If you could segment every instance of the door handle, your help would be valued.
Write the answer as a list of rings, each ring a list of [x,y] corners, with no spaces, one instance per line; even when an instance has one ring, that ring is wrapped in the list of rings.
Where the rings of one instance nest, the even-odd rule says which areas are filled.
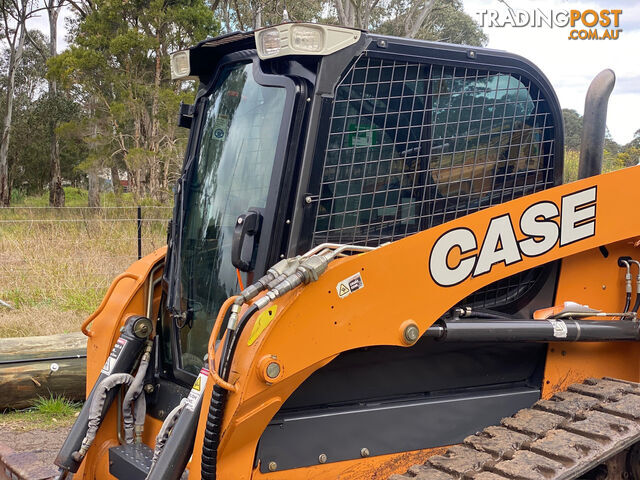
[[[240,215],[237,219],[234,229],[231,255],[232,257],[232,264],[241,271],[246,272],[252,271],[255,266],[255,258],[257,253],[257,249],[262,220],[262,215],[258,209],[254,208],[250,208],[247,212]],[[247,236],[253,237],[253,247],[251,257],[248,261],[242,258],[243,246]]]

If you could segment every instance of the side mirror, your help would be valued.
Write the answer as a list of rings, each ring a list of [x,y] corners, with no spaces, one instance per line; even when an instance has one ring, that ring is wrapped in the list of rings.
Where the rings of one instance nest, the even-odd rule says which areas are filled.
[[[177,123],[179,127],[187,128],[187,129],[191,128],[193,117],[193,104],[186,104],[181,101],[179,108],[178,119]]]

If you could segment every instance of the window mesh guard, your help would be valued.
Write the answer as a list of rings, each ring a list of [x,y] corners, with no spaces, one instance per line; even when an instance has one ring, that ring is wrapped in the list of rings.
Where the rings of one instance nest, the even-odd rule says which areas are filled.
[[[319,202],[313,236],[313,245],[328,242],[373,246],[392,241],[493,205],[554,186],[554,124],[545,99],[527,78],[518,75],[477,69],[378,59],[363,56],[356,61],[338,85],[331,115],[329,136],[320,183]],[[509,303],[529,290],[539,277],[540,270],[530,270],[487,286],[467,299],[466,304],[488,307]]]

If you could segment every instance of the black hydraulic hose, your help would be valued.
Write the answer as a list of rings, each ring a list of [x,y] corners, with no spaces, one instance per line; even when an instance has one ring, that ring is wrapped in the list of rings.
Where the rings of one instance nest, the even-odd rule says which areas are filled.
[[[630,302],[631,298],[631,293],[626,293],[624,311],[623,309],[623,313],[625,313],[629,311]]]
[[[634,306],[633,305],[632,311],[637,313],[639,308],[640,308],[640,292],[636,294],[636,296]]]
[[[215,480],[217,469],[217,452],[220,439],[224,409],[227,395],[227,391],[218,385],[214,385],[204,434],[202,455],[201,458],[201,480]],[[228,332],[224,342],[219,369],[220,377],[227,382],[229,375],[232,361],[238,341],[248,321],[258,310],[257,305],[252,305],[242,317],[239,322],[236,330]]]

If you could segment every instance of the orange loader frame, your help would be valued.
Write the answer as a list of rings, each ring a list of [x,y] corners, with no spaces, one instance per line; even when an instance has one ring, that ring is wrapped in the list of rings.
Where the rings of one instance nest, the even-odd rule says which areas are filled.
[[[620,312],[624,291],[624,277],[615,260],[621,255],[633,256],[640,241],[640,216],[635,211],[640,174],[639,166],[566,184],[501,204],[432,228],[366,253],[335,260],[318,281],[297,289],[276,300],[252,318],[240,338],[232,366],[217,465],[219,479],[247,480],[322,479],[381,479],[424,461],[430,454],[441,453],[442,448],[371,457],[264,474],[254,464],[257,443],[266,426],[289,396],[314,372],[330,362],[342,352],[363,347],[386,345],[411,347],[402,334],[408,324],[416,324],[421,335],[440,317],[468,295],[486,285],[519,272],[556,260],[561,260],[555,302],[573,301],[606,311]],[[518,242],[526,238],[517,221],[527,208],[539,202],[552,202],[561,210],[563,197],[596,186],[594,235],[563,246],[558,242],[544,254],[507,265],[498,262],[485,275],[471,276],[455,286],[439,286],[429,273],[429,255],[436,241],[445,233],[456,228],[468,228],[481,242],[492,218],[509,215]],[[148,297],[152,299],[152,318],[157,318],[160,301],[159,279],[166,249],[160,249],[135,263],[115,281],[98,310],[82,326],[88,335],[87,394],[95,381],[126,319],[132,314],[145,315]],[[609,376],[640,382],[640,345],[634,342],[615,343],[549,343],[544,374],[543,397],[547,398],[572,383],[591,377]],[[102,479],[114,478],[108,472],[108,448],[118,445],[116,407],[112,407],[104,420],[95,441],[75,478]],[[199,479],[204,427],[213,384],[217,381],[211,374],[206,385],[193,454],[189,467],[189,479]],[[342,299],[335,290],[338,283],[359,272],[364,286]],[[147,415],[143,441],[153,448],[161,422]],[[475,251],[450,250],[446,262],[453,267],[478,252],[480,243]],[[273,361],[280,367],[275,379],[267,375],[266,368]],[[393,382],[393,378],[380,378],[385,382]]]

